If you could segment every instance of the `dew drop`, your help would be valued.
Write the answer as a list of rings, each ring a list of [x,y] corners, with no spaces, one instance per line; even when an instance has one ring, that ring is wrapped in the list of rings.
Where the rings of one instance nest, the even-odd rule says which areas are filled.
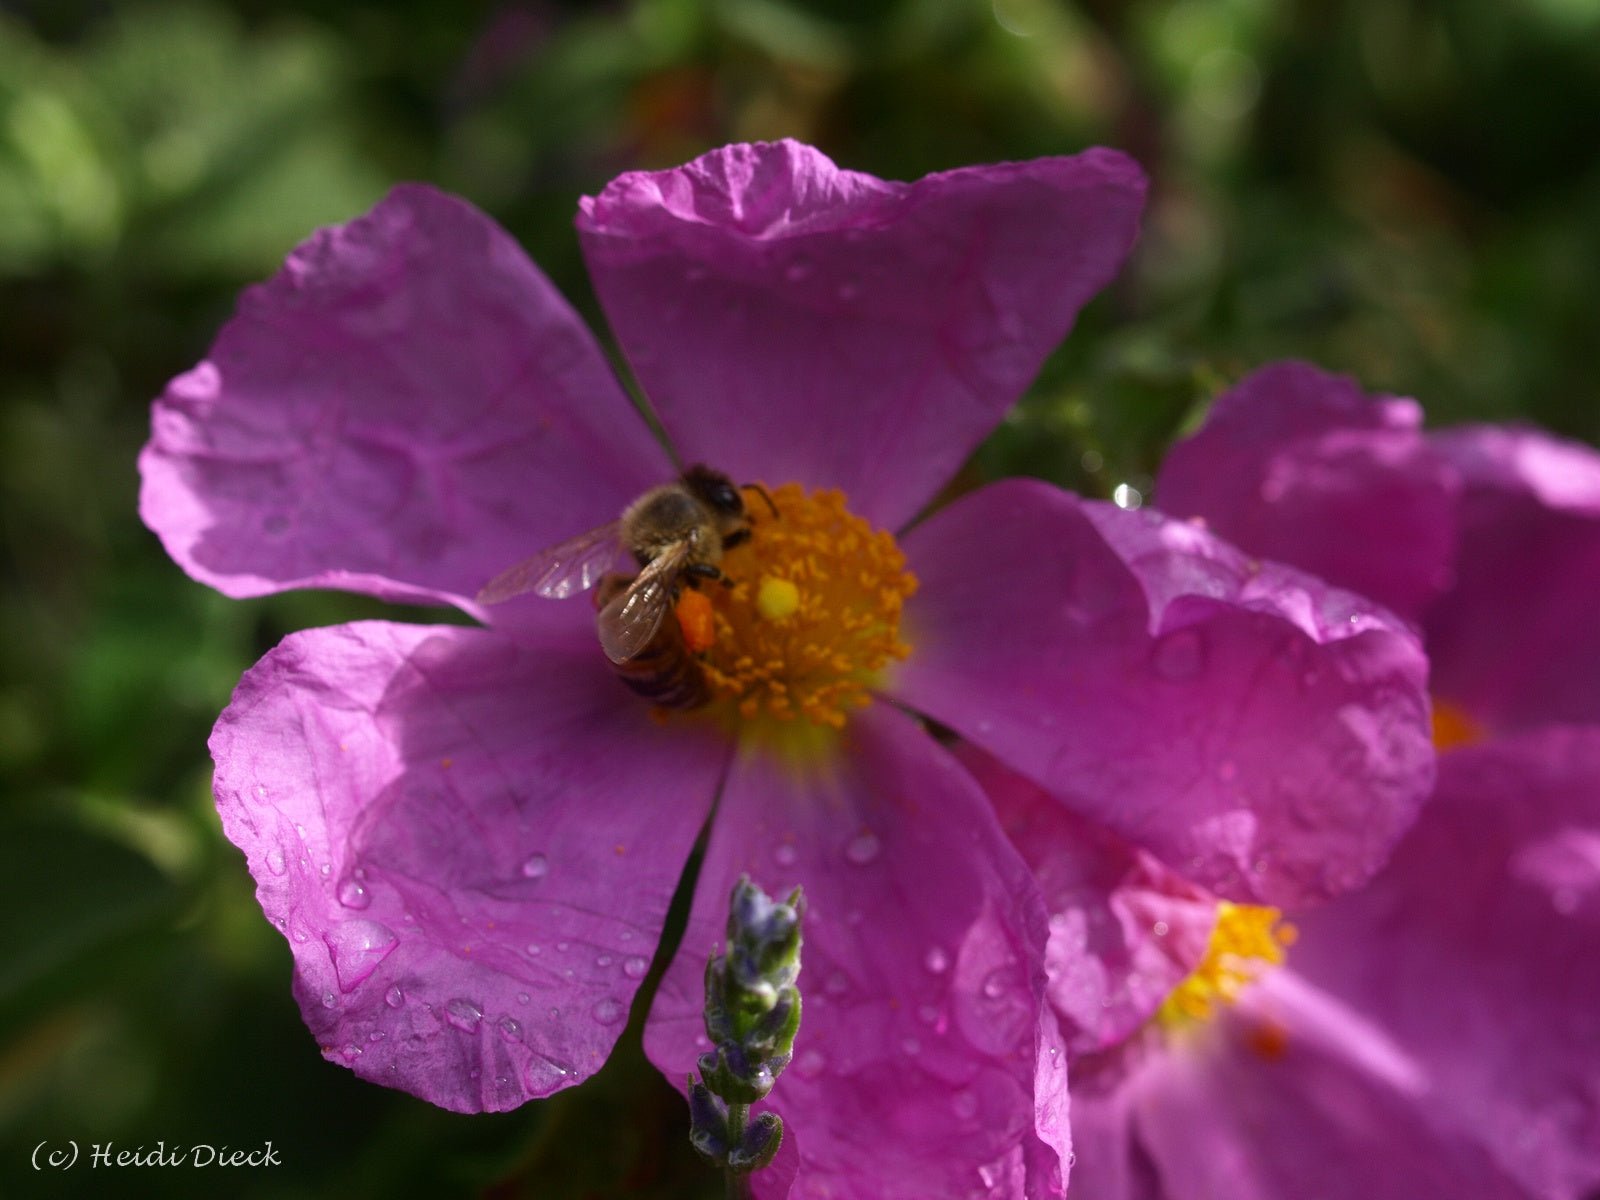
[[[944,973],[950,965],[949,955],[940,947],[935,946],[929,949],[924,956],[923,962],[926,969],[936,975]]]
[[[333,1009],[337,1003],[337,999],[335,995],[332,991],[327,991],[322,997],[322,1003],[325,1008]]]
[[[1153,666],[1157,674],[1167,680],[1176,682],[1191,679],[1200,673],[1204,659],[1204,647],[1199,633],[1193,630],[1180,630],[1163,638],[1154,649]]]
[[[918,1018],[926,1024],[933,1025],[938,1021],[939,1015],[939,1009],[933,1005],[920,1005],[917,1011]]]
[[[799,256],[789,263],[785,270],[785,277],[789,282],[798,284],[811,276],[813,269],[810,259],[804,256]]]
[[[641,956],[630,956],[623,961],[622,968],[624,975],[632,979],[642,978],[648,970],[648,961]]]
[[[1007,990],[1007,980],[1005,970],[997,968],[986,975],[981,985],[981,992],[987,999],[994,1000],[1001,998]]]
[[[595,961],[595,965],[600,968],[607,968],[612,964],[613,960],[612,956],[607,954],[600,954]]]
[[[852,838],[846,847],[843,855],[850,863],[860,866],[868,865],[878,858],[881,852],[881,841],[875,834],[869,831],[863,831]]]
[[[952,1100],[952,1107],[957,1117],[964,1121],[970,1121],[977,1115],[979,1105],[977,1097],[969,1090],[963,1090],[956,1093]]]
[[[519,1022],[510,1016],[504,1016],[499,1021],[497,1025],[503,1037],[511,1041],[517,1041],[521,1039],[522,1028]]]
[[[535,853],[526,859],[521,866],[521,874],[526,878],[534,880],[541,880],[548,874],[549,864],[547,856],[541,853]]]
[[[369,1033],[368,1038],[369,1042],[375,1043],[384,1040],[387,1034],[382,1030],[374,1030]]]
[[[604,1024],[613,1024],[621,1020],[624,1014],[623,1006],[615,999],[607,997],[597,1002],[592,1011],[594,1018]]]
[[[331,864],[327,863],[323,863],[318,870],[322,877],[327,878],[331,876],[332,871]]]
[[[798,854],[794,846],[788,843],[780,843],[773,851],[773,858],[779,865],[787,867],[792,866],[797,862]]]
[[[813,1048],[808,1048],[800,1053],[794,1063],[794,1068],[799,1075],[808,1079],[813,1079],[820,1075],[826,1067],[826,1059],[821,1052]]]
[[[1225,759],[1218,765],[1216,773],[1219,780],[1225,783],[1232,782],[1238,776],[1238,766],[1232,759]]]
[[[361,1048],[352,1044],[348,1044],[343,1047],[342,1054],[346,1061],[352,1061],[362,1053]]]
[[[302,929],[297,928],[292,935],[294,941],[298,943],[305,943],[308,939],[307,933]]]
[[[530,995],[526,992],[518,992],[516,998],[519,1004],[527,1005],[530,1001]]]
[[[921,1052],[921,1045],[918,1039],[914,1037],[906,1037],[898,1044],[901,1052],[910,1057],[914,1057]]]
[[[275,847],[266,854],[266,863],[270,871],[276,875],[283,875],[286,870],[286,862],[285,857],[281,849]]]
[[[557,952],[565,953],[570,950],[570,943],[565,941],[559,941],[556,946]]]
[[[1169,926],[1167,922],[1159,920],[1153,923],[1152,930],[1153,934],[1157,937],[1165,937],[1169,931]]]
[[[526,948],[526,953],[532,957],[536,957],[542,954],[542,947],[536,943],[530,943]]]
[[[337,893],[337,898],[344,907],[360,910],[368,908],[371,902],[371,897],[365,885],[353,878],[348,878],[340,884]]]
[[[1112,491],[1112,501],[1120,508],[1126,510],[1136,510],[1142,508],[1144,496],[1140,490],[1127,483],[1119,483]]]
[[[450,1024],[464,1031],[471,1032],[477,1029],[482,1018],[482,1011],[476,1004],[469,1000],[457,998],[450,1000],[446,1006],[446,1016]]]
[[[398,939],[392,931],[380,923],[364,919],[355,919],[339,923],[324,933],[323,939],[328,948],[341,991],[350,992],[368,977],[398,944]]]
[[[402,990],[397,986],[391,986],[385,994],[385,1001],[389,1007],[398,1009],[404,1004],[404,996]]]

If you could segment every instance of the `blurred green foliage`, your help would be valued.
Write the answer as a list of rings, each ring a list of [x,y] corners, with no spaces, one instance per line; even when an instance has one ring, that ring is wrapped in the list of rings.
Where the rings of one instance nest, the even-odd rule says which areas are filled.
[[[1302,356],[1423,400],[1433,420],[1528,418],[1590,441],[1600,435],[1600,271],[1600,1],[1260,0],[642,0],[632,3],[34,2],[0,12],[0,823],[0,1193],[212,1195],[214,1173],[35,1175],[27,1158],[36,1142],[276,1145],[283,1168],[229,1173],[225,1186],[243,1195],[714,1196],[720,1186],[688,1152],[683,1104],[643,1061],[633,1024],[607,1071],[581,1088],[505,1116],[462,1118],[359,1081],[321,1060],[289,997],[289,953],[259,915],[240,856],[222,839],[210,804],[206,733],[242,669],[290,629],[380,613],[378,604],[319,593],[231,603],[186,580],[137,521],[135,457],[161,384],[199,359],[243,286],[268,274],[311,228],[358,214],[398,178],[425,178],[465,195],[503,221],[586,314],[598,320],[571,230],[575,201],[625,167],[669,165],[724,141],[790,135],[818,144],[842,164],[899,179],[972,162],[1119,145],[1143,160],[1155,184],[1139,254],[968,470],[971,478],[1026,471],[1102,496],[1124,481],[1145,491],[1163,448],[1218,387],[1269,357]]]

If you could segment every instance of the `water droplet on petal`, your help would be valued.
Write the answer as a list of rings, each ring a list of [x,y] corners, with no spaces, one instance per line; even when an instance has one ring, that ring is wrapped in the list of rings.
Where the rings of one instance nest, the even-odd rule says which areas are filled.
[[[787,867],[792,866],[797,862],[798,854],[794,846],[788,843],[780,843],[773,851],[773,858],[779,865]]]
[[[1157,937],[1165,937],[1169,931],[1169,926],[1167,922],[1159,920],[1153,923],[1152,930],[1153,934]]]
[[[938,1021],[939,1015],[939,1009],[933,1005],[920,1005],[917,1011],[918,1018],[926,1024],[933,1025]]]
[[[322,999],[322,1003],[325,1008],[333,1009],[337,1003],[337,999],[335,995],[332,991],[324,992]]]
[[[920,1053],[921,1047],[919,1040],[914,1037],[906,1037],[899,1042],[899,1047],[902,1052],[908,1056],[915,1056]]]
[[[647,972],[649,964],[647,960],[641,956],[630,956],[624,960],[622,967],[624,975],[632,979],[642,978]]]
[[[800,1053],[795,1060],[794,1068],[799,1075],[811,1080],[821,1074],[826,1067],[826,1060],[823,1054],[815,1048],[808,1048]]]
[[[319,872],[322,877],[326,878],[330,876],[332,871],[331,863],[322,863],[319,869]]]
[[[501,1033],[507,1040],[516,1041],[520,1040],[522,1031],[520,1023],[510,1016],[503,1016],[497,1024]]]
[[[1007,992],[1007,972],[1003,969],[997,968],[986,975],[981,985],[981,991],[984,997],[993,1000],[1001,998]]]
[[[549,864],[547,856],[541,853],[535,853],[526,859],[521,865],[521,874],[526,878],[536,880],[542,879],[548,874]]]
[[[391,986],[386,993],[385,1000],[389,1007],[394,1008],[398,1008],[402,1006],[404,1002],[404,996],[402,990],[397,986]]]
[[[387,1034],[382,1030],[374,1030],[369,1033],[368,1038],[369,1042],[375,1043],[384,1040]]]
[[[536,943],[531,943],[526,947],[526,951],[529,956],[536,957],[542,954],[542,947]]]
[[[361,910],[369,907],[372,898],[366,886],[354,878],[348,878],[340,884],[337,893],[337,898],[344,907]]]
[[[558,941],[556,948],[558,952],[565,953],[569,951],[570,947],[570,943],[566,941]]]
[[[928,971],[934,974],[941,974],[947,970],[950,964],[949,955],[940,947],[935,946],[929,949],[923,958],[924,965]]]
[[[797,257],[789,263],[785,270],[785,278],[792,283],[801,283],[812,274],[813,268],[810,259],[802,255]]]
[[[604,1024],[612,1024],[622,1019],[624,1012],[623,1006],[615,999],[607,997],[599,1001],[594,1007],[592,1011],[594,1018]]]
[[[471,1032],[477,1029],[482,1018],[482,1010],[476,1004],[469,1000],[457,998],[450,1000],[446,1006],[447,1021],[454,1026],[464,1031]]]
[[[275,847],[266,854],[266,863],[270,871],[276,875],[283,875],[286,870],[286,862],[285,857],[281,849]]]
[[[354,919],[336,924],[322,936],[328,948],[341,991],[350,992],[368,977],[398,943],[396,935],[384,925],[367,919]]]
[[[612,964],[613,960],[612,956],[605,954],[600,954],[595,961],[595,965],[600,968],[607,968]]]
[[[879,857],[881,850],[881,840],[870,831],[863,831],[854,837],[846,846],[844,856],[850,862],[859,866],[868,865]]]
[[[1193,629],[1185,629],[1165,636],[1156,646],[1153,653],[1153,666],[1156,673],[1164,679],[1176,682],[1192,679],[1199,674],[1204,664],[1204,647],[1200,634]]]
[[[346,1061],[352,1061],[362,1053],[361,1048],[352,1044],[347,1044],[343,1047],[342,1054]]]
[[[526,992],[518,992],[516,998],[518,1003],[526,1005],[530,1002],[530,995]]]
[[[952,1107],[958,1118],[964,1121],[969,1121],[975,1117],[979,1106],[977,1097],[969,1090],[963,1090],[956,1093],[952,1100]]]

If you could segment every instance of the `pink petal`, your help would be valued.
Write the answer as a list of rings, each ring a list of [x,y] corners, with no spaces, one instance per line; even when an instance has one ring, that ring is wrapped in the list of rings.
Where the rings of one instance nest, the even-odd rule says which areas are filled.
[[[748,748],[736,761],[722,796],[685,937],[655,1002],[644,1040],[651,1059],[679,1086],[701,1050],[704,963],[722,941],[728,891],[741,871],[774,894],[802,884],[806,894],[802,975],[803,1017],[793,1062],[778,1080],[772,1102],[798,1140],[799,1170],[793,1195],[855,1200],[988,1194],[1010,1196],[1057,1194],[1066,1153],[1064,1054],[1042,996],[1045,913],[1024,865],[1004,840],[978,788],[956,762],[906,717],[881,704],[856,715],[838,755],[808,765]]]
[[[1442,758],[1437,793],[1384,872],[1365,889],[1302,919],[1292,962],[1322,988],[1369,1014],[1407,1048],[1436,1080],[1446,1114],[1492,1147],[1500,1163],[1540,1197],[1572,1197],[1600,1186],[1600,880],[1600,729],[1550,731],[1453,751]]]
[[[276,278],[247,292],[204,363],[173,380],[155,406],[152,437],[141,455],[141,514],[185,571],[232,596],[251,596],[302,586],[340,587],[398,600],[447,601],[466,606],[489,577],[538,549],[617,516],[628,499],[673,473],[580,322],[552,285],[492,221],[463,202],[420,185],[397,188],[367,216],[317,233],[294,252]]]
[[[962,745],[956,753],[985,790],[1007,835],[1035,875],[1050,913],[1050,936],[1046,957],[1048,995],[1073,1055],[1092,1053],[1124,1041],[1153,1015],[1167,995],[1201,963],[1215,922],[1218,901],[1162,865],[1149,854],[1069,810],[1032,783],[972,746]]]
[[[246,674],[212,736],[217,802],[227,836],[245,852],[264,913],[287,937],[295,959],[294,994],[327,1059],[455,1111],[502,1111],[580,1081],[598,1068],[618,1036],[661,930],[667,906],[726,759],[726,743],[679,728],[661,729],[607,671],[596,647],[586,641],[522,649],[488,631],[371,622],[293,634]]]
[[[1074,1177],[1074,1200],[1183,1197],[1199,1200],[1418,1200],[1527,1200],[1527,1195],[1499,1170],[1480,1144],[1433,1122],[1437,1101],[1399,1053],[1353,1015],[1317,995],[1284,971],[1251,988],[1237,1009],[1130,1062],[1121,1082],[1104,1080],[1099,1090],[1074,1085],[1074,1118],[1098,1136],[1079,1139],[1080,1161]],[[1263,1021],[1275,1029],[1270,1044],[1260,1038]]]
[[[1526,728],[1543,722],[1600,721],[1600,627],[1594,597],[1600,590],[1600,455],[1592,449],[1529,430],[1471,427],[1436,436],[1434,445],[1465,479],[1455,588],[1428,612],[1425,624],[1438,694],[1488,726],[1499,729]]]
[[[856,512],[883,527],[898,528],[926,503],[1024,390],[1089,298],[1111,278],[1132,245],[1146,185],[1136,164],[1114,151],[954,170],[905,185],[839,169],[816,149],[787,141],[718,149],[679,169],[623,175],[581,205],[579,228],[595,285],[629,361],[683,458],[709,462],[738,476],[842,488]]]
[[[1450,581],[1450,561],[1455,549],[1456,475],[1420,433],[1421,412],[1413,400],[1365,396],[1355,381],[1300,362],[1280,362],[1254,372],[1216,400],[1200,430],[1172,447],[1161,467],[1155,496],[1161,509],[1176,517],[1202,517],[1214,532],[1252,554],[1288,563],[1375,599],[1414,619]]]
[[[1425,689],[1426,661],[1412,632],[1384,610],[1287,568],[1256,562],[1190,524],[1082,501],[1042,484],[1015,480],[964,497],[914,529],[902,543],[922,586],[906,607],[905,627],[914,651],[889,684],[892,695],[953,728],[1094,821],[1149,850],[1188,879],[1229,898],[1283,904],[1325,897],[1361,884],[1382,862],[1432,786],[1433,762]]]

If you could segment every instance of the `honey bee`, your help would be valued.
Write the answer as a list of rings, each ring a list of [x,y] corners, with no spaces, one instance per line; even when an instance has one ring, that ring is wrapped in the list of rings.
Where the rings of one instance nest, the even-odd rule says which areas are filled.
[[[664,707],[694,708],[710,698],[704,676],[677,620],[666,620],[684,586],[695,588],[708,579],[728,583],[719,567],[724,551],[750,539],[752,523],[740,491],[726,474],[695,464],[672,483],[653,488],[628,505],[620,517],[535,554],[492,579],[477,595],[479,604],[495,604],[529,593],[558,600],[595,588],[599,642],[618,675],[633,690]],[[639,565],[634,575],[610,570],[624,549]],[[772,501],[758,485],[749,485],[768,501]]]

